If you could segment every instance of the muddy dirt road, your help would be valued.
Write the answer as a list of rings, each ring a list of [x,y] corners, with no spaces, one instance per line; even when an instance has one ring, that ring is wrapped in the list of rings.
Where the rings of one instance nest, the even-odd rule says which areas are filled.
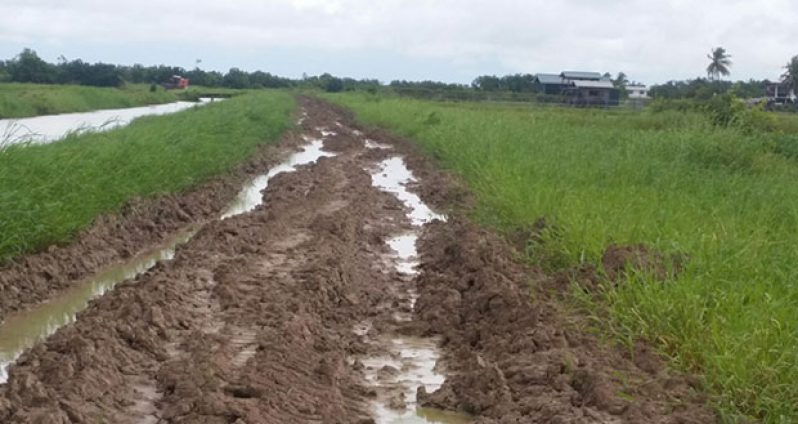
[[[259,207],[233,216],[210,220],[168,260],[94,300],[73,322],[24,353],[9,369],[8,383],[0,385],[0,423],[329,423],[470,422],[493,423],[699,423],[715,421],[685,378],[669,374],[643,347],[634,356],[602,346],[542,293],[548,277],[519,265],[511,248],[491,232],[480,229],[460,215],[470,200],[466,191],[417,153],[410,143],[379,131],[361,131],[348,114],[313,99],[302,99],[301,131],[286,136],[284,146],[301,146],[321,139],[326,156],[286,174],[260,170],[270,176]]]

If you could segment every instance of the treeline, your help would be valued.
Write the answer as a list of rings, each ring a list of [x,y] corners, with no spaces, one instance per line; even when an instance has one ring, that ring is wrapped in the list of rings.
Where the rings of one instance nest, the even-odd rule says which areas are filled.
[[[476,90],[494,92],[502,91],[518,93],[531,92],[537,91],[534,74],[514,74],[500,77],[493,75],[485,75],[477,77],[470,86]]]
[[[673,100],[678,99],[708,100],[717,95],[726,94],[745,99],[754,98],[761,98],[766,96],[766,87],[773,82],[766,80],[733,81],[711,80],[703,78],[696,78],[696,79],[681,81],[670,81],[664,84],[652,86],[650,90],[651,96],[657,99]]]
[[[358,90],[375,90],[381,86],[378,80],[357,80],[350,78],[341,78],[326,74],[298,79],[285,78],[261,71],[247,72],[237,68],[232,68],[227,72],[207,71],[197,68],[190,70],[181,67],[160,65],[156,66],[145,66],[138,64],[130,66],[101,63],[88,63],[79,59],[69,60],[62,57],[54,64],[41,59],[34,50],[26,49],[11,60],[0,61],[0,81],[49,84],[73,84],[104,87],[118,87],[127,83],[142,84],[161,84],[174,75],[179,75],[189,79],[192,85],[233,88],[237,89],[307,87],[320,88],[330,92]]]

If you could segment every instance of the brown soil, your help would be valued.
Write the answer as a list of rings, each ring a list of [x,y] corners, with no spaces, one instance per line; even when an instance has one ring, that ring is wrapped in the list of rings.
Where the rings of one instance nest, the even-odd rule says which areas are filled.
[[[370,322],[369,338],[399,334],[441,337],[448,379],[440,391],[419,396],[428,405],[471,413],[477,423],[607,422],[714,422],[685,377],[670,374],[643,345],[633,355],[601,345],[549,299],[529,286],[550,278],[516,263],[512,249],[494,234],[479,228],[454,212],[447,223],[428,224],[420,242],[422,272],[415,280],[392,270],[385,239],[410,227],[401,202],[372,187],[367,167],[400,151],[420,182],[412,188],[437,209],[468,207],[470,194],[416,151],[411,143],[376,130],[364,136],[394,146],[394,152],[365,149],[350,115],[317,100],[300,100],[309,116],[302,131],[316,135],[320,126],[337,132],[324,145],[339,155],[273,178],[264,194],[265,204],[250,213],[206,224],[192,240],[178,249],[175,257],[91,303],[78,319],[23,355],[10,369],[9,383],[0,387],[0,423],[109,423],[370,423],[370,401],[387,396],[366,384],[363,364],[357,358],[382,353],[382,347],[352,330],[365,321]],[[395,312],[408,312],[407,291],[415,286],[420,296],[411,322],[397,321]],[[393,406],[402,407],[404,398],[392,397]],[[379,372],[389,376],[397,371],[386,366]]]
[[[629,271],[640,271],[652,276],[657,279],[664,280],[673,275],[679,273],[683,268],[687,258],[683,255],[667,255],[653,250],[642,244],[635,245],[610,245],[605,251],[602,257],[602,264],[605,274],[610,280],[615,281],[621,278]]]

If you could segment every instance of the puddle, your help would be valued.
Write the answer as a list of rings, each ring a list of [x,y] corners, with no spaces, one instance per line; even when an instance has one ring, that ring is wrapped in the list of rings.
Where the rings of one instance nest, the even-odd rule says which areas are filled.
[[[437,219],[445,222],[445,217],[432,211],[417,195],[408,191],[406,185],[416,181],[412,173],[406,166],[402,157],[393,157],[383,161],[379,164],[376,172],[372,174],[372,180],[374,185],[379,188],[396,196],[411,211],[408,215],[414,225],[419,226]]]
[[[302,107],[301,112],[302,112],[300,118],[296,121],[296,125],[301,126],[307,120],[308,116],[308,115],[307,111],[303,108]]]
[[[77,313],[85,309],[91,299],[103,295],[119,283],[147,271],[160,261],[171,260],[174,256],[176,246],[188,242],[198,229],[195,225],[179,232],[166,243],[157,248],[141,254],[126,262],[109,268],[80,282],[56,298],[21,313],[9,315],[0,325],[0,384],[6,383],[8,377],[7,370],[9,365],[15,361],[24,350],[45,339],[60,328],[73,322]],[[322,157],[335,155],[322,150],[323,140],[307,140],[311,142],[304,147],[303,151],[292,154],[287,160],[270,169],[268,173],[255,179],[242,189],[237,198],[227,209],[221,220],[250,211],[262,202],[261,191],[267,186],[270,179],[279,173],[295,171],[297,166],[312,163]]]
[[[418,407],[416,396],[418,388],[422,386],[429,392],[436,391],[446,378],[436,370],[439,354],[437,338],[394,337],[380,341],[382,345],[387,346],[391,355],[383,357],[362,358],[361,362],[365,365],[365,375],[368,382],[385,394],[373,404],[375,422],[386,424],[413,423],[446,423],[453,424],[470,422],[469,418],[462,415]],[[412,276],[417,274],[418,259],[417,244],[420,228],[435,219],[445,221],[445,216],[434,212],[416,195],[407,190],[407,185],[417,181],[400,156],[381,161],[372,173],[373,186],[396,196],[407,208],[414,230],[388,239],[386,243],[394,252],[394,266],[397,271]],[[407,304],[413,311],[418,295],[412,288],[407,294]],[[353,328],[356,334],[366,336],[370,327],[367,323]],[[395,313],[396,322],[412,320],[412,313]],[[391,148],[367,139],[366,148]]]
[[[171,114],[195,106],[221,100],[210,98],[201,98],[199,102],[180,101],[166,104],[138,107],[119,109],[108,109],[89,112],[39,116],[27,118],[7,119],[0,119],[0,145],[28,142],[42,144],[58,140],[73,132],[104,131],[128,125],[134,119],[142,116]]]
[[[314,163],[322,157],[331,157],[336,155],[333,153],[322,151],[324,141],[320,139],[315,140],[311,140],[309,144],[305,146],[303,151],[292,154],[286,161],[272,168],[267,174],[259,176],[254,179],[243,188],[233,203],[222,216],[223,219],[253,210],[262,203],[262,191],[267,187],[270,180],[278,174],[285,172],[294,172],[298,166]]]
[[[410,275],[418,274],[416,268],[418,266],[416,246],[418,235],[414,233],[409,233],[403,235],[397,236],[390,239],[386,242],[394,251],[397,257],[395,263],[395,267],[399,272]]]
[[[366,358],[361,360],[364,366],[367,381],[375,387],[380,387],[382,392],[388,394],[388,399],[382,399],[374,405],[375,421],[379,423],[430,422],[419,417],[416,405],[416,390],[423,385],[428,392],[436,391],[443,384],[445,377],[434,370],[438,359],[437,347],[438,339],[402,338],[395,338],[385,342],[392,344],[391,351],[399,353],[393,357],[380,357]],[[390,409],[387,405],[391,398],[402,399],[408,407],[403,410]]]
[[[320,127],[316,127],[315,130],[321,133],[323,137],[337,136],[337,132],[333,131],[329,131],[328,129]]]
[[[88,306],[88,302],[93,298],[101,296],[112,289],[119,282],[133,278],[153,267],[157,262],[172,259],[177,246],[186,242],[198,231],[192,226],[179,232],[175,237],[156,249],[140,254],[129,261],[109,268],[102,272],[84,280],[68,290],[57,298],[20,313],[9,315],[0,325],[0,383],[5,383],[8,377],[7,368],[26,349],[43,340],[60,328],[75,321],[76,314]]]
[[[370,139],[366,139],[364,143],[366,148],[371,149],[381,149],[385,150],[393,148],[392,147],[392,146],[385,144],[379,143],[375,141]]]

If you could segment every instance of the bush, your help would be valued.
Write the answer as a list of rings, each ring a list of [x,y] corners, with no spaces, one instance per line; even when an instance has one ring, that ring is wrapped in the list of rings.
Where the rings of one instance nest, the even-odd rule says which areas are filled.
[[[774,118],[764,111],[764,104],[758,104],[753,106],[749,106],[744,102],[738,98],[730,94],[723,94],[715,96],[704,105],[703,109],[708,115],[712,123],[717,126],[724,127],[732,127],[740,129],[746,132],[765,131],[772,131],[775,127],[775,123]]]

